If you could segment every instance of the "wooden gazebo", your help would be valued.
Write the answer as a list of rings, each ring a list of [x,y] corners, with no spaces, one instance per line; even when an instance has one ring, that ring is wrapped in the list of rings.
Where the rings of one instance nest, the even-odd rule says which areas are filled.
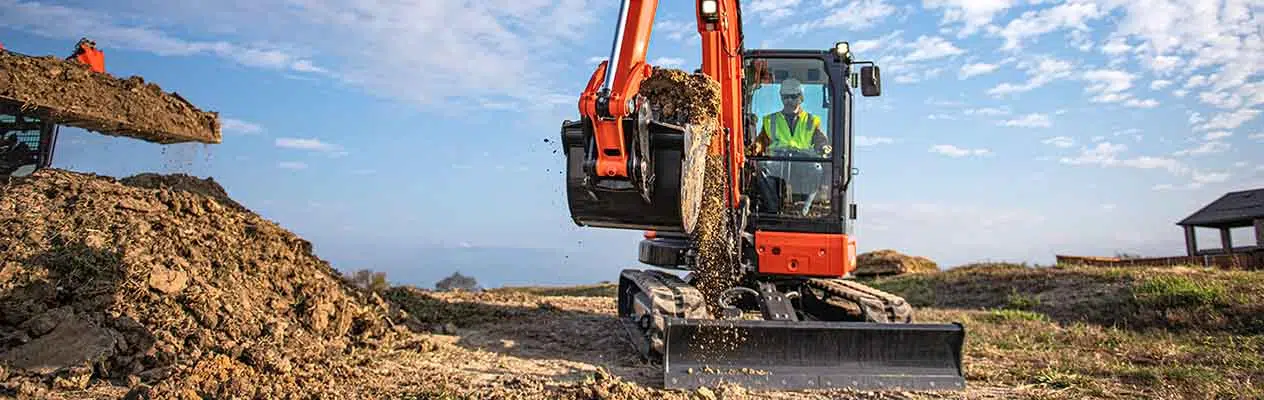
[[[1264,188],[1233,192],[1226,194],[1176,224],[1184,228],[1188,256],[1242,253],[1260,251],[1264,251]],[[1221,249],[1198,250],[1195,232],[1196,227],[1219,229],[1221,241]],[[1254,226],[1255,244],[1250,246],[1234,247],[1229,229]]]

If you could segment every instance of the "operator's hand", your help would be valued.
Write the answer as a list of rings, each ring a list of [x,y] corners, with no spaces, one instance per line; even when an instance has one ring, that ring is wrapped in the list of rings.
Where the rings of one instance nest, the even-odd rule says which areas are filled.
[[[822,154],[827,156],[831,154],[832,150],[832,146],[828,145],[822,145],[821,150]]]

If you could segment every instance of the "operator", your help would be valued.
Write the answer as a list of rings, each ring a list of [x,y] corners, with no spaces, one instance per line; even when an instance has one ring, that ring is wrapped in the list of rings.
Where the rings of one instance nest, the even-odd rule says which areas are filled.
[[[76,61],[80,63],[88,65],[93,72],[105,73],[104,59],[104,55],[102,51],[95,48],[95,42],[86,38],[82,38],[77,44],[73,54],[65,59],[68,61]]]
[[[821,155],[829,155],[832,149],[829,138],[820,127],[820,118],[803,110],[801,104],[805,99],[800,80],[789,78],[781,83],[780,93],[783,106],[782,110],[765,115],[762,120],[761,129],[753,144],[752,155],[763,155],[766,149],[787,149],[803,151],[814,149]]]
[[[0,141],[0,176],[6,176],[11,174],[21,167],[30,163],[31,158],[34,154],[31,148],[17,138],[17,135],[5,135]]]

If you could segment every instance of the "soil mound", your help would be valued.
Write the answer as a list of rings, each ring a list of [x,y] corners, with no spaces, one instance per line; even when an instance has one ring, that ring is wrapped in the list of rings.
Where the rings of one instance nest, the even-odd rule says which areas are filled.
[[[338,356],[394,336],[388,307],[381,299],[350,287],[329,264],[313,255],[310,243],[235,204],[215,182],[186,176],[144,175],[121,180],[49,169],[0,185],[0,260],[0,393],[41,398],[51,389],[77,389],[101,385],[121,386],[155,398],[289,398],[328,397],[332,386],[355,378],[359,371]]]
[[[881,276],[923,272],[939,272],[939,267],[935,262],[925,257],[904,255],[894,250],[885,249],[861,254],[857,256],[857,268],[852,274],[859,276]]]
[[[122,79],[89,70],[86,66],[49,56],[33,57],[0,50],[0,105],[21,106],[26,112],[36,114],[64,125],[73,126],[112,136],[123,136],[163,144],[186,142],[220,143],[222,139],[218,113],[202,111],[177,94],[164,92],[160,87],[137,76]]]

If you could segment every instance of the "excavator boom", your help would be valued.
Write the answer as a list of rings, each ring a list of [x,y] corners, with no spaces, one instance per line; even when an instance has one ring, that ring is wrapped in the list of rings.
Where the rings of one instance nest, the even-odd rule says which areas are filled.
[[[601,63],[590,77],[578,103],[581,120],[562,123],[562,146],[567,159],[567,194],[572,220],[580,226],[648,231],[639,248],[641,262],[655,267],[690,271],[699,268],[700,249],[711,249],[709,239],[733,243],[732,266],[737,283],[706,299],[699,290],[698,273],[682,277],[659,270],[623,270],[618,288],[618,317],[633,348],[650,361],[662,363],[666,388],[692,388],[730,382],[753,388],[786,389],[950,390],[965,388],[961,363],[964,325],[912,323],[912,307],[901,298],[847,279],[855,266],[855,244],[848,221],[856,216],[850,202],[853,87],[860,85],[864,96],[880,95],[878,68],[872,64],[853,74],[852,65],[873,63],[853,60],[845,41],[828,50],[745,50],[741,9],[738,0],[696,0],[703,73],[719,84],[718,126],[693,126],[689,118],[657,119],[654,105],[640,90],[656,70],[645,61],[657,0],[623,0],[621,5],[609,60]],[[781,114],[779,101],[794,101],[804,85],[812,92],[811,109],[820,116],[798,118],[800,127],[815,126],[814,142],[839,151],[821,154],[798,150],[746,156],[747,145],[761,125],[754,122]],[[699,230],[704,182],[724,188],[709,212],[708,231]],[[718,171],[705,169],[706,159],[724,162]],[[714,236],[717,225],[732,229]]]

